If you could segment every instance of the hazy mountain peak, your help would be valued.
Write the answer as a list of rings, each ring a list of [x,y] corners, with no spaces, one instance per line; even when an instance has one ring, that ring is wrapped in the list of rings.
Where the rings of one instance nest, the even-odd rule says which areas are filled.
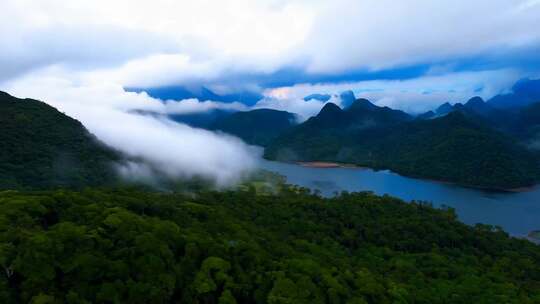
[[[496,111],[491,105],[485,102],[482,98],[478,97],[473,97],[465,104],[465,108],[474,112],[477,114],[484,116],[492,114]]]
[[[485,104],[485,102],[481,97],[477,96],[470,98],[466,103],[467,106],[476,105],[481,105]]]
[[[433,110],[432,112],[431,110],[424,113],[418,115],[417,118],[417,119],[421,119],[423,120],[427,119],[431,119],[437,116],[437,115]]]
[[[524,78],[517,81],[512,88],[512,91],[516,94],[531,94],[540,95],[540,79],[535,80],[527,78]]]
[[[357,99],[352,103],[348,109],[348,110],[352,111],[363,110],[373,110],[379,107],[375,105],[368,100],[363,98],[359,98],[361,99]]]
[[[444,115],[449,113],[453,111],[454,109],[454,107],[448,102],[446,102],[438,107],[435,111],[436,114],[439,115]]]
[[[512,88],[512,92],[511,93],[496,95],[487,102],[491,105],[498,108],[510,108],[521,107],[526,106],[532,103],[540,101],[540,79],[533,80],[525,78],[516,82]]]
[[[326,104],[325,104],[317,116],[330,114],[336,113],[340,113],[344,111],[337,105],[334,103],[330,102]]]

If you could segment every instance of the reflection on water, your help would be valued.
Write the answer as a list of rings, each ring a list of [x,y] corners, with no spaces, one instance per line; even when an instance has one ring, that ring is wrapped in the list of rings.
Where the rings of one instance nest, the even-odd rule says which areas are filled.
[[[519,193],[492,192],[465,188],[453,185],[404,177],[388,171],[374,171],[369,169],[355,168],[327,168],[323,169],[306,167],[296,165],[265,161],[261,161],[260,166],[265,169],[276,172],[287,177],[288,183],[319,190],[323,195],[330,196],[336,192],[345,191],[372,191],[377,194],[388,194],[409,201],[413,200],[430,202],[435,206],[446,205],[455,208],[460,219],[464,222],[469,224],[482,223],[501,226],[510,234],[523,236],[533,230],[540,230],[540,188],[536,188],[530,191]]]

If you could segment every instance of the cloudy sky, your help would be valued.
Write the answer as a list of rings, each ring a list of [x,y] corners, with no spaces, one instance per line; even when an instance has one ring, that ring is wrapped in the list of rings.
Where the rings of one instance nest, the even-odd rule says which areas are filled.
[[[425,92],[434,93],[433,102],[460,100],[474,94],[488,97],[509,88],[517,78],[538,76],[540,69],[540,30],[540,0],[498,0],[452,1],[410,0],[406,1],[354,0],[260,0],[184,1],[162,0],[145,1],[123,0],[72,1],[62,0],[5,0],[0,3],[0,36],[3,42],[0,51],[0,83],[6,88],[29,75],[66,77],[78,85],[101,83],[114,84],[123,87],[148,88],[175,86],[196,90],[203,86],[219,94],[248,91],[275,97],[274,89],[279,89],[283,98],[295,98],[299,92],[332,92],[347,88],[360,95],[371,96],[370,91],[388,92],[373,94],[374,101],[389,100],[399,108],[401,99],[406,108],[426,108]],[[417,105],[409,105],[415,94],[420,98]]]
[[[98,0],[88,1],[50,0],[1,0],[0,5],[0,89],[19,96],[41,99],[80,119],[92,131],[109,143],[133,154],[148,156],[156,162],[177,161],[182,169],[192,159],[177,160],[174,155],[154,157],[140,139],[161,128],[170,129],[170,122],[126,118],[127,110],[144,109],[162,112],[193,112],[222,107],[241,110],[253,107],[270,107],[297,112],[305,118],[317,112],[323,104],[317,101],[305,102],[302,97],[314,93],[337,93],[351,89],[358,96],[370,98],[376,103],[419,113],[446,101],[461,102],[476,94],[486,98],[508,90],[516,80],[526,77],[540,78],[540,0],[499,0],[451,1],[417,0],[398,1],[382,0],[206,0],[188,1],[166,0]],[[125,92],[125,87],[149,90],[165,87],[181,88],[195,94],[205,87],[217,95],[244,96],[259,96],[263,100],[247,103],[243,99],[163,101],[143,93]],[[201,136],[232,154],[248,150],[233,139],[176,125],[174,134],[182,134],[181,138],[190,138],[187,148],[178,141],[180,152],[197,151]],[[219,156],[209,153],[200,159],[201,164],[210,159],[213,167],[226,168],[230,165]],[[198,165],[190,172],[207,172]],[[127,121],[120,129],[118,121]],[[140,133],[127,132],[128,127]],[[241,157],[250,159],[246,151]]]

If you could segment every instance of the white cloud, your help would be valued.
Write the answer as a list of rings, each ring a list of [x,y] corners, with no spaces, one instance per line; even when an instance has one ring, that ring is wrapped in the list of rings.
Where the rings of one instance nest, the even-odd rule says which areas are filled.
[[[30,22],[25,23],[26,18],[16,19],[10,11],[2,7],[6,3],[2,2],[0,8],[2,15],[0,22],[0,39],[2,43],[0,50],[0,81],[19,76],[27,72],[54,65],[62,65],[77,70],[92,70],[98,68],[115,68],[123,63],[133,59],[151,55],[156,52],[167,53],[178,52],[181,48],[162,34],[114,27],[110,28],[103,25],[85,24],[62,25],[60,24],[34,25]],[[33,10],[29,10],[30,15]]]
[[[540,32],[535,30],[540,27],[540,5],[534,0],[487,0],[469,1],[459,0],[451,2],[423,0],[400,1],[380,0],[336,0],[332,1],[312,0],[262,0],[184,1],[158,0],[152,1],[120,0],[69,1],[63,0],[2,0],[0,4],[0,37],[4,43],[0,51],[0,63],[3,67],[0,80],[53,64],[90,70],[97,79],[132,86],[166,85],[202,81],[218,85],[232,74],[268,74],[285,67],[306,67],[309,72],[326,73],[339,73],[347,70],[364,68],[370,70],[477,55],[486,52],[504,52],[540,44]]]
[[[172,177],[185,177],[202,176],[216,181],[218,185],[228,185],[237,181],[243,173],[254,168],[256,164],[256,152],[236,138],[199,129],[195,129],[166,119],[128,113],[129,110],[140,109],[156,111],[167,111],[167,105],[163,105],[160,101],[149,97],[145,94],[126,93],[121,86],[108,84],[77,84],[65,77],[31,76],[6,84],[1,88],[13,94],[45,101],[69,115],[78,119],[93,133],[100,139],[109,145],[116,148],[130,156],[141,158],[155,167],[162,173]],[[141,172],[132,168],[124,168],[123,172]]]
[[[291,63],[292,58],[283,55],[300,44],[310,28],[313,12],[295,3],[287,3],[281,0],[259,1],[235,0],[212,1],[208,0],[194,1],[181,1],[160,0],[152,1],[102,0],[75,2],[56,0],[5,0],[0,3],[1,16],[0,23],[0,39],[6,42],[0,50],[0,62],[4,67],[4,78],[51,64],[76,63],[80,64],[99,63],[106,68],[107,73],[125,81],[124,85],[137,85],[156,84],[152,79],[168,82],[187,82],[215,77],[236,70],[265,73],[272,72],[284,65]],[[15,71],[7,72],[5,67],[7,63]],[[131,62],[117,70],[116,66]]]
[[[241,103],[237,102],[228,103],[211,101],[200,101],[197,99],[186,99],[181,101],[169,100],[164,103],[164,111],[161,113],[174,114],[185,114],[207,112],[213,110],[245,111],[249,109],[247,106]]]
[[[277,108],[283,110],[296,111],[307,118],[322,108],[323,102],[315,101],[311,103],[305,102],[301,99],[309,94],[322,93],[337,95],[346,90],[352,90],[358,98],[366,98],[380,106],[387,106],[415,113],[430,110],[444,102],[465,102],[473,96],[480,96],[487,100],[510,86],[519,78],[519,72],[512,70],[504,69],[500,70],[473,72],[466,72],[427,76],[408,80],[383,80],[352,82],[333,84],[298,84],[293,86],[265,90],[264,95],[272,102],[262,101],[257,105]],[[333,101],[339,104],[339,100],[333,99]]]
[[[177,84],[190,85],[203,84],[220,92],[233,92],[237,89],[260,90],[256,80],[250,81],[250,75],[270,74],[285,68],[306,69],[308,73],[340,73],[353,69],[375,70],[419,63],[430,63],[493,52],[503,53],[540,45],[540,4],[534,0],[488,0],[447,2],[426,0],[397,1],[383,0],[260,0],[185,1],[163,0],[105,0],[83,1],[51,0],[1,0],[0,41],[0,88],[21,96],[44,100],[79,119],[101,139],[131,155],[143,157],[170,175],[209,175],[221,183],[232,180],[254,165],[254,157],[249,148],[236,139],[150,117],[128,114],[134,109],[168,113],[191,113],[217,109],[243,110],[246,106],[236,103],[199,102],[192,100],[162,102],[145,95],[122,91],[123,86],[147,87]],[[402,81],[371,81],[337,84],[307,84],[269,90],[255,108],[267,107],[298,113],[304,119],[317,113],[325,103],[314,100],[305,103],[303,97],[312,93],[337,93],[351,89],[360,97],[367,97],[376,103],[412,111],[427,110],[445,101],[463,101],[473,95],[489,97],[519,78],[519,71],[505,70],[462,73],[452,73],[453,66],[443,65],[431,69],[425,77]],[[339,103],[339,98],[333,97],[331,101]]]
[[[540,43],[540,32],[535,30],[540,26],[540,6],[537,1],[480,0],[474,1],[457,0],[452,2],[424,0],[405,1],[375,0],[337,0],[325,3],[325,8],[320,11],[319,20],[311,30],[304,46],[303,53],[311,58],[308,70],[314,72],[337,72],[357,68],[378,69],[404,65],[478,55],[484,52],[495,52],[533,45]]]
[[[329,101],[325,102],[313,99],[305,102],[302,98],[278,98],[266,97],[259,101],[253,108],[266,108],[273,109],[290,112],[298,115],[298,121],[301,122],[308,119],[310,117],[316,115],[327,102],[333,102],[339,104],[340,102],[338,98],[333,97]]]

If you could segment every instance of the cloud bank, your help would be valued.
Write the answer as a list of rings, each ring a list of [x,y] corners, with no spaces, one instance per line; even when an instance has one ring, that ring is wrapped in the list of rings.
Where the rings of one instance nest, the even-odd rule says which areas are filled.
[[[523,59],[523,50],[533,50],[526,55],[534,57],[540,47],[540,32],[535,30],[540,27],[540,2],[531,0],[502,0],[454,1],[450,4],[441,1],[415,0],[400,2],[385,0],[286,1],[276,0],[171,1],[167,0],[143,1],[113,0],[99,0],[79,2],[56,0],[3,0],[0,5],[4,17],[0,21],[0,37],[6,42],[0,50],[1,80],[52,65],[63,65],[73,69],[91,72],[89,77],[126,86],[137,87],[201,84],[219,86],[239,86],[236,79],[241,78],[247,87],[257,85],[256,75],[273,75],[285,69],[295,69],[304,74],[335,74],[361,70],[368,72],[418,64],[436,64],[476,57],[510,57]]]
[[[439,75],[430,75],[423,77],[406,80],[382,80],[350,82],[335,84],[330,83],[316,84],[300,84],[288,87],[283,87],[265,90],[264,95],[269,97],[259,102],[257,106],[266,106],[288,111],[295,111],[305,117],[311,116],[326,103],[314,100],[306,102],[302,99],[306,96],[316,93],[325,93],[334,96],[330,101],[340,105],[340,99],[335,97],[345,90],[352,90],[357,98],[366,98],[380,106],[387,106],[413,113],[419,113],[431,110],[443,103],[448,102],[452,103],[465,102],[474,95],[487,99],[505,91],[504,89],[510,88],[519,77],[519,73],[515,70],[505,69],[500,70],[473,72],[463,72]]]
[[[446,2],[426,0],[395,1],[387,0],[272,0],[170,1],[104,0],[82,1],[54,0],[1,0],[0,39],[0,89],[19,96],[44,100],[80,120],[102,140],[132,156],[145,158],[171,176],[208,176],[221,183],[233,180],[254,166],[255,157],[250,148],[234,138],[192,128],[154,117],[131,114],[133,110],[143,110],[166,114],[189,114],[217,109],[244,110],[249,108],[241,103],[157,100],[145,94],[127,93],[121,88],[128,87],[140,88],[178,86],[197,89],[204,86],[218,93],[256,92],[265,95],[253,108],[267,107],[298,113],[302,120],[316,114],[325,103],[316,100],[304,101],[304,97],[313,93],[328,93],[335,95],[350,88],[357,96],[368,98],[380,105],[386,105],[412,112],[421,112],[447,101],[463,101],[475,94],[487,98],[509,87],[517,78],[540,74],[540,30],[540,2],[536,0],[487,0]],[[339,98],[333,97],[330,101],[340,104]],[[126,168],[126,172],[135,172],[137,168]]]
[[[167,110],[167,105],[144,94],[127,93],[118,85],[78,85],[66,79],[39,77],[28,77],[9,84],[6,89],[13,94],[45,101],[69,115],[78,119],[101,140],[131,157],[143,159],[161,174],[175,178],[203,177],[215,181],[218,186],[230,185],[238,181],[244,173],[255,168],[258,155],[254,148],[246,145],[237,138],[190,127],[162,118],[133,114],[129,110],[140,109],[159,112]],[[144,168],[133,164],[121,169],[124,174],[144,174]]]

